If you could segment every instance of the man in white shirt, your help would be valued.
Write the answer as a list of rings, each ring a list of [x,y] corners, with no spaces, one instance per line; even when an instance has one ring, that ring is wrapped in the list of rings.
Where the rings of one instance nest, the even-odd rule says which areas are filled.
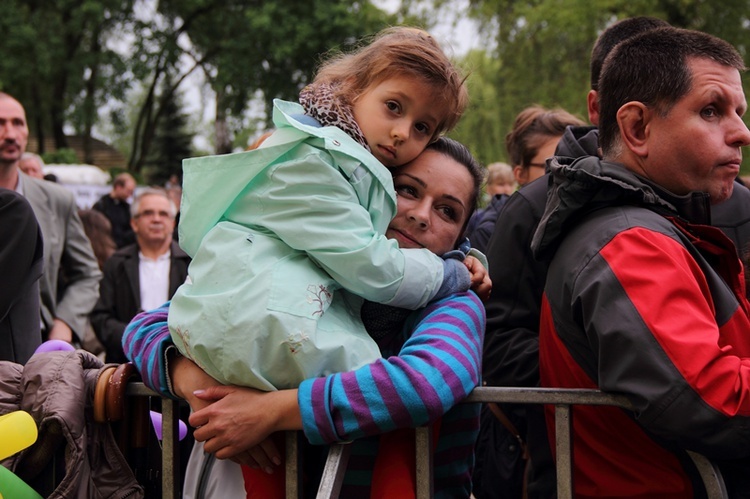
[[[165,303],[185,280],[190,258],[172,239],[176,209],[165,190],[148,188],[140,192],[131,206],[131,225],[136,236],[136,243],[118,250],[105,264],[99,299],[91,315],[91,322],[98,337],[105,347],[107,362],[127,362],[121,347],[122,334],[129,321],[140,311],[153,309]]]

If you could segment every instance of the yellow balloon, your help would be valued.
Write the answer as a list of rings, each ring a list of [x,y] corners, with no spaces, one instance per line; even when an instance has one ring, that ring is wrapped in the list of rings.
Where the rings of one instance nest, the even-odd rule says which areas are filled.
[[[32,445],[36,440],[38,435],[37,426],[31,415],[23,411],[16,411],[0,416],[0,460],[4,459]]]

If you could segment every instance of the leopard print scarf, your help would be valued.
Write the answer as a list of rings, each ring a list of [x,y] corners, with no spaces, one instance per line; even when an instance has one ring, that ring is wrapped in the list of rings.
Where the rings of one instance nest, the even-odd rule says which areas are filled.
[[[344,105],[334,94],[332,84],[308,84],[300,93],[300,102],[308,115],[316,119],[324,126],[336,126],[342,130],[361,145],[369,152],[371,151],[359,126],[355,120],[350,106]]]

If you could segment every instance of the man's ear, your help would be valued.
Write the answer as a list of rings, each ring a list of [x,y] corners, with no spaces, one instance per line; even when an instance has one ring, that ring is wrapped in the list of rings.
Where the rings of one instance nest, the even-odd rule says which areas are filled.
[[[637,155],[643,157],[648,157],[648,141],[650,129],[649,126],[652,114],[648,108],[641,102],[633,101],[625,104],[617,111],[617,120],[623,145]]]
[[[599,125],[599,108],[598,95],[597,91],[592,89],[588,92],[587,97],[587,105],[588,111],[589,121],[592,125],[597,126]]]

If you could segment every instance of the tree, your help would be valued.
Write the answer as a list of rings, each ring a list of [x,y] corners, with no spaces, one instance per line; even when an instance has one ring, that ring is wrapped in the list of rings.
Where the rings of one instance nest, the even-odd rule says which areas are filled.
[[[581,116],[586,117],[585,95],[590,87],[589,76],[590,51],[598,35],[616,20],[637,15],[646,15],[662,18],[674,26],[700,30],[719,36],[736,46],[743,56],[747,53],[750,42],[748,35],[750,0],[728,0],[724,2],[707,2],[695,0],[469,0],[468,14],[478,21],[491,49],[487,50],[488,64],[481,63],[470,76],[471,106],[454,135],[472,145],[472,151],[484,161],[502,159],[497,157],[498,134],[494,127],[488,128],[487,120],[494,116],[500,131],[509,132],[516,114],[528,105],[539,104],[548,107],[561,107]],[[405,0],[406,11],[423,12],[427,3],[432,7],[433,15],[450,3],[446,0]],[[469,54],[467,61],[472,65],[477,64],[477,54]],[[488,87],[494,88],[494,99],[487,96],[492,94]]]
[[[25,106],[30,127],[39,140],[40,148],[44,148],[44,137],[49,134],[53,135],[57,149],[68,146],[63,127],[67,124],[81,125],[76,131],[87,133],[96,120],[97,107],[122,90],[122,60],[106,43],[112,31],[128,21],[133,11],[133,0],[95,0],[50,2],[9,0],[4,3],[3,15],[0,19],[0,29],[3,33],[4,51],[0,63],[0,79],[3,83],[3,89],[18,98]]]
[[[303,8],[294,0],[267,2],[260,0],[64,0],[53,2],[34,0],[6,0],[0,22],[4,38],[4,52],[0,62],[0,80],[3,90],[14,95],[25,105],[30,126],[43,149],[45,136],[53,135],[58,149],[67,146],[65,127],[72,126],[77,133],[89,137],[101,118],[99,111],[106,105],[115,118],[114,129],[121,125],[126,114],[118,105],[125,101],[133,87],[142,87],[144,97],[132,125],[129,168],[137,173],[148,159],[157,125],[174,93],[194,71],[204,71],[217,96],[217,151],[227,150],[233,130],[226,125],[241,122],[249,100],[260,92],[268,103],[275,97],[295,98],[301,85],[309,80],[319,53],[333,46],[350,41],[385,25],[390,18],[367,2],[330,1],[317,0]],[[225,128],[229,131],[221,136],[218,132]]]
[[[351,2],[347,0],[311,0],[303,10],[297,0],[279,0],[267,2],[233,0],[219,8],[206,9],[199,22],[193,22],[187,32],[194,50],[193,59],[198,60],[216,97],[216,153],[230,152],[232,145],[232,136],[238,130],[229,130],[229,116],[240,117],[257,91],[263,94],[269,119],[272,100],[276,98],[295,99],[300,89],[309,81],[321,54],[335,47],[352,42],[385,26],[390,18],[367,2]],[[181,19],[191,14],[191,2],[179,1],[161,1],[159,10],[166,15]]]
[[[498,92],[496,84],[496,76],[500,71],[500,60],[491,58],[486,52],[480,50],[473,50],[463,59],[463,64],[469,72],[467,83],[470,96],[469,106],[456,129],[450,134],[453,138],[467,146],[481,163],[486,164],[506,159],[505,138],[507,130],[502,127],[504,120],[500,117],[504,114],[508,114],[511,107]]]
[[[188,129],[189,119],[187,115],[182,112],[182,93],[173,91],[163,105],[163,111],[156,127],[150,155],[144,167],[144,175],[149,184],[162,185],[174,174],[181,175],[182,167],[182,159],[192,156],[192,142],[194,134]],[[169,81],[164,86],[172,86]]]

